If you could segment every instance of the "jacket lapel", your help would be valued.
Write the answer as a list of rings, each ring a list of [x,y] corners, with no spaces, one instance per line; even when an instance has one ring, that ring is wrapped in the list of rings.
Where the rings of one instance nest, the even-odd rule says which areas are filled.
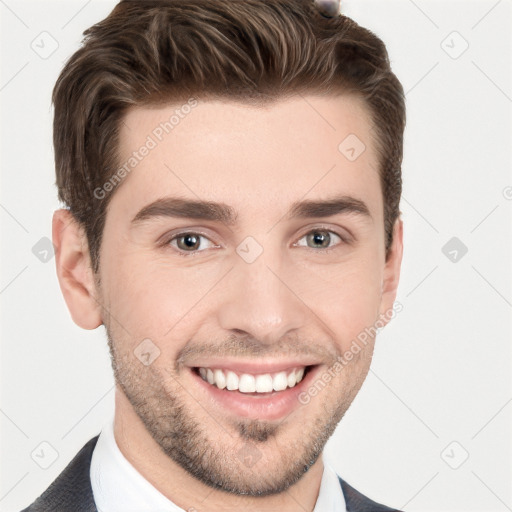
[[[53,512],[98,512],[94,501],[90,477],[90,467],[92,454],[99,436],[96,436],[88,442],[84,446],[43,494],[31,505],[21,512],[47,512],[51,510]]]
[[[401,512],[396,509],[391,508],[375,502],[362,494],[338,476],[345,500],[347,512]]]

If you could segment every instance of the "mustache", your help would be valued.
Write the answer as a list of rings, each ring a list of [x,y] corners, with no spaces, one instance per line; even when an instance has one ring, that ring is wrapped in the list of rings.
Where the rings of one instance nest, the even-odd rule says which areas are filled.
[[[200,356],[205,357],[218,357],[227,356],[234,357],[280,359],[297,356],[310,356],[326,363],[334,363],[341,354],[335,343],[331,340],[327,340],[322,343],[308,339],[296,337],[292,339],[289,337],[274,343],[262,342],[249,335],[233,335],[224,340],[217,343],[207,342],[189,342],[177,354],[176,363],[177,367],[185,365],[189,361]]]

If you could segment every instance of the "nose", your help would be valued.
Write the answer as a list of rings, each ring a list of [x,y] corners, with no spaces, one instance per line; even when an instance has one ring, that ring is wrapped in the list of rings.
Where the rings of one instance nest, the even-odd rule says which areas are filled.
[[[218,320],[222,329],[239,334],[247,334],[264,344],[274,344],[284,336],[295,331],[300,331],[310,317],[309,309],[296,294],[293,289],[293,279],[290,271],[280,262],[278,254],[271,258],[268,250],[264,252],[255,262],[247,263],[240,258],[235,264],[235,268],[228,274],[217,315]]]

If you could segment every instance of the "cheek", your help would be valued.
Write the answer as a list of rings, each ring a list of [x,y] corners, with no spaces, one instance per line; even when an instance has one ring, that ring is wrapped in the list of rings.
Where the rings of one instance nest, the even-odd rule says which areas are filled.
[[[125,251],[117,260],[119,265],[112,260],[104,269],[104,274],[109,276],[108,291],[112,315],[123,325],[133,338],[142,339],[146,337],[161,340],[168,337],[174,339],[179,332],[182,339],[187,339],[193,332],[203,314],[203,310],[208,301],[203,300],[226,271],[219,265],[192,265],[161,256],[156,257],[141,250],[135,250],[130,253]]]
[[[382,269],[375,258],[362,256],[336,266],[310,267],[302,272],[302,278],[298,278],[298,284],[300,291],[298,295],[332,331],[340,348],[345,351],[354,339],[367,328],[373,325],[378,318],[381,299]]]

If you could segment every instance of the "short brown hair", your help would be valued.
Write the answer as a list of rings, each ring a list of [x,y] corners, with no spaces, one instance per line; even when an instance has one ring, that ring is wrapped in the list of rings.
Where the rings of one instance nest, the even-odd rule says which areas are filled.
[[[401,168],[405,122],[405,102],[403,88],[391,69],[385,45],[376,35],[345,16],[325,17],[311,0],[122,0],[108,17],[85,31],[82,47],[68,60],[56,83],[53,93],[56,178],[59,196],[86,232],[94,271],[99,269],[99,255],[107,205],[114,191],[99,199],[95,193],[118,170],[118,129],[129,107],[177,101],[191,96],[224,98],[245,102],[270,102],[293,94],[307,92],[330,95],[348,93],[360,95],[369,109],[375,128],[384,206],[386,249],[391,245],[394,223],[398,217],[402,184]]]

